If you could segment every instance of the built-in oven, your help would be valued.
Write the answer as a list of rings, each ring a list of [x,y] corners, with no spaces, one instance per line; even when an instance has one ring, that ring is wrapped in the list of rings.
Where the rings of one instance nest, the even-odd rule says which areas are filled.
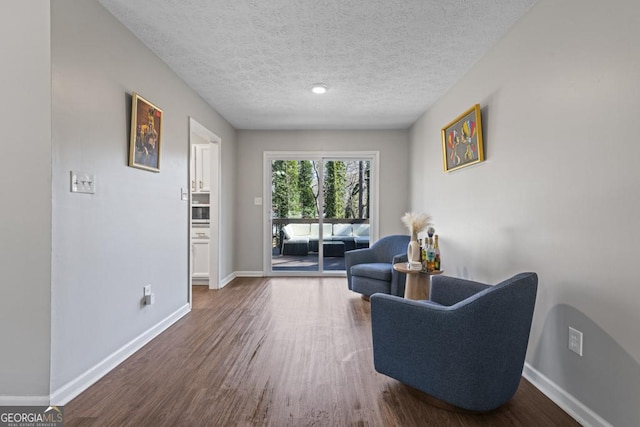
[[[192,223],[202,223],[204,224],[209,223],[210,217],[210,205],[201,204],[199,205],[192,205]]]

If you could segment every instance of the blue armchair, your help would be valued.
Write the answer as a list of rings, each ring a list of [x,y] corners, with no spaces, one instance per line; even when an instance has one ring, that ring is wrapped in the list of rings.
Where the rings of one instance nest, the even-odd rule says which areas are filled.
[[[494,409],[511,399],[519,386],[527,348],[539,279],[535,273],[521,273],[494,286],[445,276],[432,276],[431,299],[427,301],[412,301],[388,295],[376,294],[371,297],[371,311],[374,363],[377,371],[453,406],[467,410],[484,412]]]
[[[380,239],[369,248],[345,252],[345,264],[349,289],[362,294],[365,299],[375,293],[384,293],[403,297],[406,275],[393,270],[392,265],[398,262],[407,262],[406,254],[410,236],[400,235],[391,235]]]

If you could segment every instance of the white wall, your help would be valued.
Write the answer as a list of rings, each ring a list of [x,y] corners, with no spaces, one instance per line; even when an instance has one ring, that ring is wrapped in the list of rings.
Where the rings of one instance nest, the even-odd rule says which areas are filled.
[[[2,203],[0,210],[0,340],[0,405],[17,404],[22,396],[25,403],[44,403],[48,401],[49,386],[51,261],[51,134],[50,37],[50,11],[48,2],[25,2],[21,0],[0,1],[0,57],[3,65],[0,69],[0,142],[2,149],[0,160],[0,199]]]
[[[51,388],[54,393],[82,377],[115,352],[187,304],[188,292],[188,204],[180,199],[181,187],[188,188],[189,124],[190,116],[222,138],[223,165],[235,165],[235,131],[148,49],[94,0],[56,0],[51,3],[52,25],[53,143],[53,236],[52,359]],[[131,101],[134,90],[164,110],[160,174],[127,167]],[[232,166],[223,169],[223,258],[221,268],[223,275],[232,273],[234,244],[229,231],[233,229],[234,172]],[[95,195],[69,193],[69,173],[72,169],[96,174],[97,190]],[[157,302],[151,307],[141,306],[142,286],[152,284]]]
[[[263,152],[271,151],[380,151],[380,209],[379,228],[380,236],[392,234],[406,234],[407,230],[402,224],[400,220],[408,205],[408,132],[404,130],[376,131],[252,131],[238,131],[238,157],[237,180],[238,184],[236,238],[238,243],[236,247],[237,271],[263,271],[262,231],[263,223],[263,206],[254,205],[254,197],[262,197],[263,189]]]
[[[541,0],[489,54],[411,128],[412,207],[432,213],[440,238],[445,273],[493,283],[520,271],[536,271],[541,278],[527,362],[594,413],[616,426],[640,426],[638,403],[640,392],[640,291],[637,266],[640,236],[640,169],[636,166],[640,153],[637,132],[640,109],[640,3],[634,0],[619,0],[612,2],[567,0],[563,2]],[[440,128],[475,103],[481,103],[487,162],[447,174],[442,171]],[[580,358],[567,350],[568,325],[584,332],[584,356]]]

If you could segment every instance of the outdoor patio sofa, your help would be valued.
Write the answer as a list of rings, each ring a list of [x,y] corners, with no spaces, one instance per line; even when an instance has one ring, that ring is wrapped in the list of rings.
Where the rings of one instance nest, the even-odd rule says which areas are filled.
[[[369,224],[332,224],[323,224],[323,253],[325,257],[337,257],[344,256],[344,252],[355,249],[369,248]],[[281,250],[281,255],[287,255],[306,256],[310,252],[318,252],[319,248],[319,224],[315,223],[289,223],[283,227],[280,234]]]

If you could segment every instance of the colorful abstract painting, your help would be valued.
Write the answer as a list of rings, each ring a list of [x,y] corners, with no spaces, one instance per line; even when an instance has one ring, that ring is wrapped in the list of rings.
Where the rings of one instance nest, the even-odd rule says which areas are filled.
[[[443,158],[444,162],[444,170],[448,172],[466,166],[483,161],[484,157],[482,133],[480,105],[476,104],[442,129]]]

